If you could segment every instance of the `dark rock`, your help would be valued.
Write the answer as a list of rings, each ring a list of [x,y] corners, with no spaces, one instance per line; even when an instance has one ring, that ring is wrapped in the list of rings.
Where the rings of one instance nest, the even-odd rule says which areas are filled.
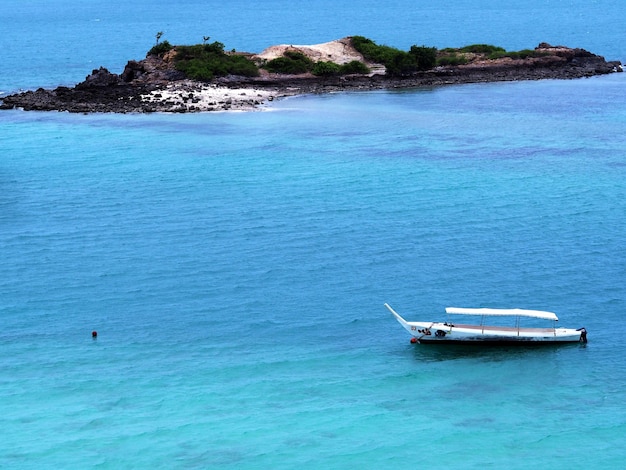
[[[121,75],[121,79],[126,83],[131,82],[140,78],[146,73],[146,70],[143,63],[136,61],[132,60],[127,63],[124,70]]]
[[[82,82],[76,85],[76,88],[81,89],[92,87],[105,87],[113,85],[118,85],[124,82],[121,77],[108,71],[105,67],[101,67],[98,69],[92,71],[91,75],[87,76],[84,82]]]

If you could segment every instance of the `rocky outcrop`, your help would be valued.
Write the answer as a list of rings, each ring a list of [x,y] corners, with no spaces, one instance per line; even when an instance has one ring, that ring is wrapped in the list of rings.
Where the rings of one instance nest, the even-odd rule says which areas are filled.
[[[483,82],[580,78],[622,71],[620,62],[608,62],[603,58],[587,51],[542,43],[535,50],[540,53],[526,58],[503,57],[495,60],[476,55],[471,56],[468,64],[442,67],[404,77],[387,77],[381,64],[368,64],[373,72],[367,75],[353,75],[338,77],[316,77],[310,74],[294,76],[263,73],[258,77],[248,78],[236,76],[221,77],[210,84],[186,80],[184,74],[174,68],[173,51],[161,57],[150,56],[140,61],[129,61],[121,74],[117,75],[102,67],[94,71],[73,88],[61,87],[51,90],[38,89],[3,97],[0,109],[51,110],[85,113],[100,112],[132,113],[137,112],[189,112],[238,109],[252,109],[276,97],[308,93],[323,93],[335,91],[414,87]],[[297,50],[317,60],[330,60],[340,63],[359,59],[360,54],[351,48],[348,39],[315,46],[274,46],[257,55],[247,54],[257,61],[267,60],[288,50]]]
[[[128,62],[120,76],[123,81],[127,83],[142,84],[165,85],[172,82],[186,79],[184,74],[174,68],[173,64],[172,55],[165,55],[164,57],[150,56],[143,60],[139,61],[132,60]]]
[[[3,99],[0,109],[6,109],[21,108],[25,110],[55,111],[65,111],[81,113],[106,112],[149,112],[158,110],[145,105],[141,97],[143,89],[135,85],[115,83],[106,85],[88,84],[86,80],[73,88],[59,87],[53,90],[38,89],[8,96]]]
[[[482,70],[486,73],[491,72],[498,76],[509,75],[510,77],[519,76],[518,80],[531,79],[554,78],[568,79],[588,77],[622,71],[621,63],[617,61],[608,62],[602,57],[580,48],[569,48],[562,46],[552,46],[546,43],[541,43],[535,49],[537,56],[520,59],[515,59],[508,57],[492,60],[479,59],[458,68],[472,73],[476,70]]]
[[[106,87],[119,85],[123,83],[122,78],[118,75],[114,74],[110,72],[104,67],[100,67],[99,69],[94,69],[90,75],[86,77],[85,81],[80,83],[75,87],[78,89],[87,89],[95,87]]]

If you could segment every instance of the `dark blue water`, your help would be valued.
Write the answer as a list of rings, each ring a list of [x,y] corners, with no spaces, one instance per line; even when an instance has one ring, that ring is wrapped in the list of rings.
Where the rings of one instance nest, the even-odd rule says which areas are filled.
[[[476,85],[394,92],[355,93],[293,98],[274,104],[269,112],[180,115],[77,115],[7,111],[0,113],[0,348],[0,410],[3,420],[0,465],[9,468],[295,468],[413,468],[418,464],[464,468],[492,467],[615,468],[621,464],[626,372],[622,318],[625,305],[626,119],[623,75],[593,79]],[[611,59],[624,57],[617,28],[607,29],[622,11],[618,2],[526,2],[507,7],[495,2],[457,2],[422,6],[401,2],[385,8],[366,1],[356,11],[346,4],[269,2],[260,7],[248,3],[170,2],[89,2],[88,7],[64,1],[4,3],[0,91],[75,82],[102,64],[118,72],[128,58],[141,58],[161,29],[171,42],[198,42],[194,36],[208,35],[238,49],[258,50],[278,42],[318,43],[355,33],[397,46],[424,43],[440,46],[487,42],[520,49],[544,41],[588,48]],[[408,335],[382,307],[386,301],[411,320],[441,318],[445,306],[534,308],[556,311],[563,326],[588,328],[589,344],[537,349],[435,349],[408,343]],[[461,29],[451,21],[460,15],[466,20]]]

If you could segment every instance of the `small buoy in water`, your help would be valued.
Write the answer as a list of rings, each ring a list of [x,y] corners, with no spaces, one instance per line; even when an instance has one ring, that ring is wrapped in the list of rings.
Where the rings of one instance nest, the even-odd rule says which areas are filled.
[[[410,341],[413,345],[414,344],[418,342],[416,337],[412,337]]]
[[[95,331],[92,331],[92,338],[95,338],[93,339],[97,338],[97,334],[98,335],[97,331],[93,330]]]

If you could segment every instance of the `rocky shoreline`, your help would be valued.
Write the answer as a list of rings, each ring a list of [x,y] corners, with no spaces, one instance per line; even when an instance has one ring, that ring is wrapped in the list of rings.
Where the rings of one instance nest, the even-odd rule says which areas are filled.
[[[10,95],[1,99],[0,109],[16,109],[46,111],[64,111],[76,113],[129,113],[226,111],[258,109],[275,99],[293,95],[381,89],[395,89],[470,83],[554,79],[575,79],[623,71],[619,61],[607,61],[602,57],[581,49],[575,49],[542,43],[534,50],[542,50],[543,56],[523,59],[502,58],[495,60],[483,60],[479,58],[467,64],[439,67],[426,71],[414,73],[406,77],[389,77],[380,71],[366,75],[356,75],[317,77],[310,74],[294,75],[272,74],[264,71],[259,77],[226,76],[208,83],[189,80],[163,57],[149,56],[141,61],[129,61],[121,75],[114,74],[103,68],[95,70],[82,82],[73,87],[58,87],[52,90],[40,89]],[[302,51],[315,47],[316,55],[323,45],[315,46],[300,46]],[[327,44],[336,45],[342,40]]]

